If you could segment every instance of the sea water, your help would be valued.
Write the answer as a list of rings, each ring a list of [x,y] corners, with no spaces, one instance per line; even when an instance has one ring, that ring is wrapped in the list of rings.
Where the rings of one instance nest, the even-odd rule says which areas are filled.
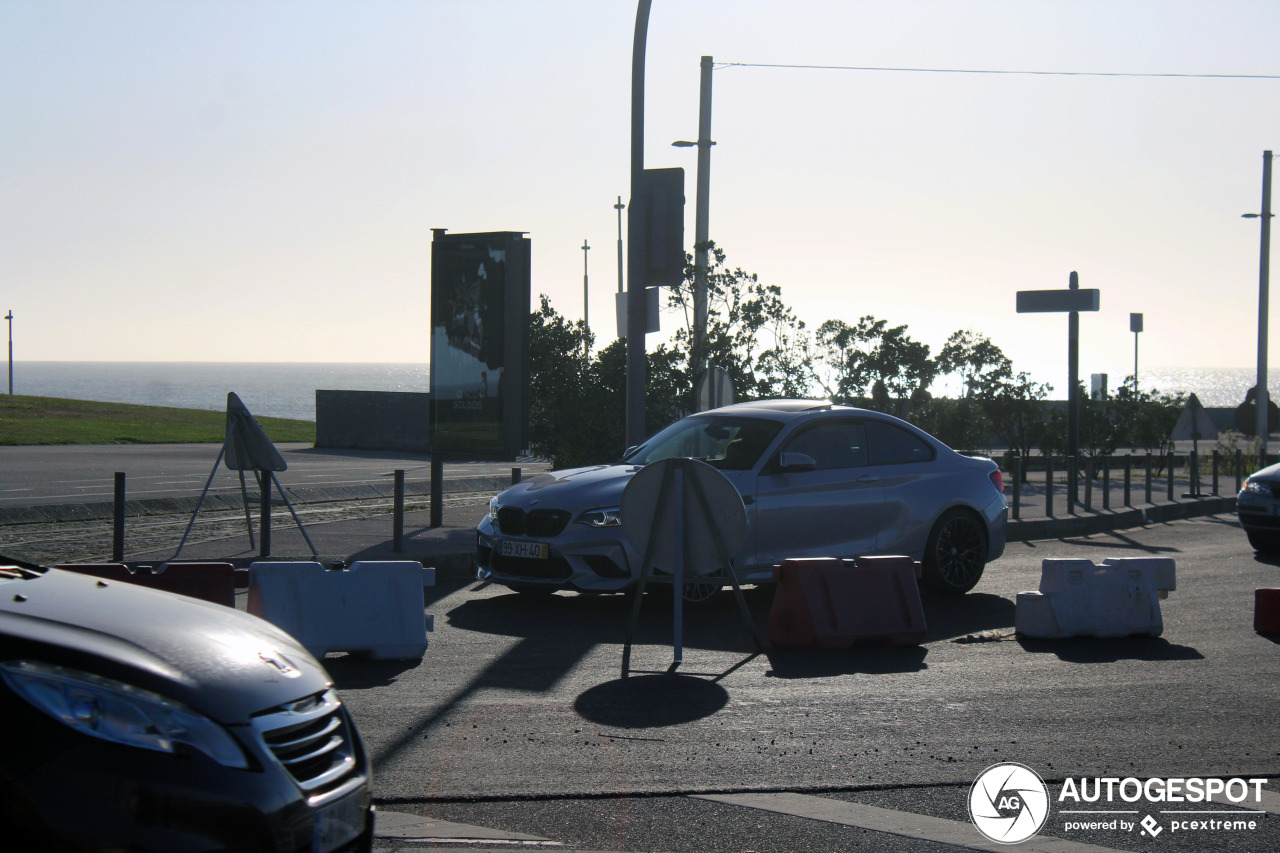
[[[429,370],[426,364],[259,363],[146,362],[18,362],[14,364],[14,390],[16,394],[225,411],[227,392],[235,392],[254,415],[314,420],[316,390],[429,391]],[[1243,402],[1246,393],[1256,382],[1256,368],[1149,368],[1139,374],[1140,389],[1146,391],[1195,393],[1205,407],[1234,407]],[[1280,388],[1272,388],[1273,399]]]
[[[426,364],[127,362],[14,362],[14,394],[222,411],[226,408],[227,392],[235,392],[253,415],[315,421],[315,391],[319,390],[429,391],[429,372]]]

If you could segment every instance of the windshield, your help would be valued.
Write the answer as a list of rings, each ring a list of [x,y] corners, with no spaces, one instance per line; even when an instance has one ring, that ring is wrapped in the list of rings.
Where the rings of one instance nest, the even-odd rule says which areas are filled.
[[[670,425],[646,441],[625,458],[626,462],[643,465],[670,458],[685,457],[698,459],[722,470],[750,470],[783,426],[781,422],[762,418],[735,416],[686,417]]]

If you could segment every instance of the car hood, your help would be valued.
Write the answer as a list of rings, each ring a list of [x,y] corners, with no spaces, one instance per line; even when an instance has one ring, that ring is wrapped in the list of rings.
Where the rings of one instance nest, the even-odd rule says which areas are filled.
[[[632,477],[642,466],[631,464],[611,464],[547,472],[515,485],[499,494],[498,500],[501,505],[519,507],[526,510],[540,508],[569,510],[575,513],[589,509],[620,506],[623,492]],[[749,472],[741,471],[721,471],[741,491],[740,480]]]
[[[1275,481],[1280,480],[1280,462],[1264,468],[1249,475],[1248,479],[1253,480],[1258,480]]]
[[[33,579],[0,579],[0,654],[4,659],[29,658],[89,671],[165,695],[226,724],[246,724],[251,714],[322,691],[332,683],[322,666],[291,636],[265,621],[234,609],[185,596],[51,568]]]
[[[574,511],[618,505],[625,487],[639,467],[627,464],[614,464],[553,471],[539,474],[504,491],[498,497],[499,503],[505,506],[517,506],[524,509],[543,508],[566,509]]]

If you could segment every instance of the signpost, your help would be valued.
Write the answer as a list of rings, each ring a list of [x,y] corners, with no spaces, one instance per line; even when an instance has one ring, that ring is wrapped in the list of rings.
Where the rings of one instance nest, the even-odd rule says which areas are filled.
[[[1079,311],[1098,311],[1100,306],[1100,291],[1096,289],[1080,289],[1077,271],[1070,274],[1068,290],[1018,291],[1016,295],[1016,313],[1069,313],[1068,368],[1068,422],[1067,445],[1068,467],[1068,513],[1073,513],[1077,490],[1080,421],[1079,374]]]

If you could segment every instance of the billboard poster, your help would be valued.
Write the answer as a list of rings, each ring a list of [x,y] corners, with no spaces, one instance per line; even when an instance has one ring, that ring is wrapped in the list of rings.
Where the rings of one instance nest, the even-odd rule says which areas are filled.
[[[432,247],[431,320],[432,331],[430,377],[432,398],[431,449],[486,456],[514,457],[524,447],[527,418],[527,361],[530,287],[529,268],[529,241],[519,231],[452,235],[436,229]]]

